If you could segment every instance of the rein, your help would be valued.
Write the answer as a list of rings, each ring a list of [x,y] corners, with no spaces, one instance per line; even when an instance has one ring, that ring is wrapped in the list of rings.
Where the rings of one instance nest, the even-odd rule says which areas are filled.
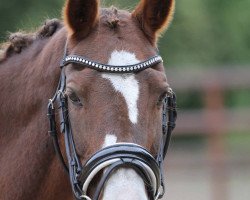
[[[156,200],[162,198],[165,192],[163,173],[163,162],[169,146],[172,132],[175,127],[175,122],[177,117],[176,106],[176,97],[173,91],[169,89],[168,93],[164,99],[162,111],[162,136],[156,159],[153,155],[144,148],[136,144],[124,143],[120,143],[104,148],[97,152],[82,166],[78,154],[77,154],[68,113],[68,100],[66,95],[65,97],[66,82],[65,67],[69,64],[76,63],[102,72],[117,73],[132,73],[139,72],[156,64],[162,62],[162,58],[158,55],[135,65],[121,66],[114,66],[102,64],[89,60],[81,56],[73,55],[67,56],[67,50],[65,50],[65,54],[60,66],[61,68],[61,74],[58,86],[55,94],[48,104],[49,132],[52,138],[55,151],[66,172],[68,172],[73,193],[76,200],[91,200],[87,195],[89,185],[96,174],[105,168],[105,171],[98,185],[94,194],[93,200],[98,200],[100,196],[105,184],[113,172],[120,167],[128,167],[133,169],[141,176],[145,183],[150,200]],[[60,117],[60,132],[64,134],[64,140],[66,151],[67,161],[65,161],[61,151],[58,139],[58,133],[56,125],[55,108],[55,102],[59,103]]]

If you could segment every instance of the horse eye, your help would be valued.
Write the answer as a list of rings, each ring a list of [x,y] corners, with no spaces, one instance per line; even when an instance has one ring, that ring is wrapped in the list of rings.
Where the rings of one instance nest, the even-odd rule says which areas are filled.
[[[83,106],[83,105],[80,99],[75,92],[70,92],[72,93],[68,94],[68,96],[70,100],[74,105],[79,106]]]
[[[165,92],[161,94],[158,99],[157,105],[160,106],[162,105],[163,101],[165,98],[167,94],[167,92]]]

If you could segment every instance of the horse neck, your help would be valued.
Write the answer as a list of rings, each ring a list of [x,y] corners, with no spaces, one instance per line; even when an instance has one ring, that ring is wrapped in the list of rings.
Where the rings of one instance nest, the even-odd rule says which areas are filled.
[[[0,104],[0,111],[4,114],[0,116],[0,120],[2,118],[10,124],[10,121],[15,121],[15,126],[27,126],[35,114],[36,115],[46,104],[46,100],[51,96],[54,91],[59,78],[60,69],[59,68],[60,59],[62,58],[65,41],[65,35],[64,30],[60,31],[50,38],[38,40],[20,54],[15,55],[7,60],[7,61],[0,66],[0,89],[1,93]],[[1,127],[5,125],[1,123]]]
[[[59,182],[58,184],[50,185],[51,189],[58,190],[54,187],[59,187],[60,179],[65,178],[59,174],[49,174],[51,166],[61,173],[63,172],[58,165],[51,141],[50,136],[46,134],[48,130],[47,113],[47,103],[49,98],[51,98],[56,89],[60,74],[59,62],[63,55],[63,51],[66,39],[66,31],[63,29],[56,33],[51,38],[38,40],[20,54],[15,55],[0,65],[0,89],[1,93],[0,98],[0,125],[1,129],[0,134],[0,163],[1,167],[0,178],[5,185],[0,184],[0,188],[2,188],[5,194],[4,199],[13,199],[9,197],[15,197],[15,199],[36,199],[33,195],[38,195],[39,191],[45,191],[47,187],[46,183],[51,183]],[[6,186],[12,185],[12,188],[18,188],[18,190],[7,192]],[[48,191],[38,196],[54,194]],[[45,196],[44,199],[56,199],[58,198]],[[15,177],[21,177],[20,180]],[[60,182],[66,182],[65,180]]]

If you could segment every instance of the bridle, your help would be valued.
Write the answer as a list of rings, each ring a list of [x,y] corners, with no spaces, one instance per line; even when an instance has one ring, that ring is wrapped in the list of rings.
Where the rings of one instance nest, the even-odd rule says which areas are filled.
[[[77,55],[67,55],[67,42],[66,44],[64,57],[60,64],[61,70],[60,78],[57,89],[52,99],[50,99],[48,104],[49,132],[53,139],[54,148],[65,170],[68,172],[73,193],[76,200],[91,200],[87,195],[89,185],[97,173],[104,169],[103,175],[95,190],[93,200],[97,200],[99,199],[105,184],[114,171],[121,167],[126,167],[134,169],[141,177],[144,180],[148,195],[151,200],[156,200],[162,198],[165,192],[163,173],[163,161],[167,152],[172,132],[175,127],[175,122],[177,117],[176,106],[176,97],[173,91],[170,89],[163,101],[162,120],[162,136],[156,158],[144,148],[136,144],[130,143],[119,143],[102,149],[98,151],[83,165],[81,163],[77,153],[73,137],[71,125],[68,113],[68,100],[65,94],[66,82],[65,67],[69,64],[75,64],[94,69],[101,72],[118,73],[137,73],[163,61],[162,58],[158,55],[140,63],[134,65],[118,66],[114,66],[98,63]],[[59,103],[60,125],[61,133],[64,133],[64,138],[67,160],[67,165],[62,154],[58,139],[58,133],[56,125],[55,109],[55,102]]]

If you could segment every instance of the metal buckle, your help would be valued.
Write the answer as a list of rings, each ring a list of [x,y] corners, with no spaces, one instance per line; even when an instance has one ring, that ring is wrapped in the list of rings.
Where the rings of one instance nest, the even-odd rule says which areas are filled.
[[[154,200],[156,200],[160,199],[164,196],[165,192],[165,190],[164,186],[161,185],[156,196]]]
[[[172,89],[172,88],[169,87],[167,92],[167,96],[173,98],[174,93]]]
[[[48,106],[52,108],[50,109],[54,109],[54,104],[52,99],[49,99],[49,101]]]
[[[64,98],[65,100],[66,97],[65,92],[61,90],[58,90],[57,95],[61,96],[60,97],[60,98]]]

